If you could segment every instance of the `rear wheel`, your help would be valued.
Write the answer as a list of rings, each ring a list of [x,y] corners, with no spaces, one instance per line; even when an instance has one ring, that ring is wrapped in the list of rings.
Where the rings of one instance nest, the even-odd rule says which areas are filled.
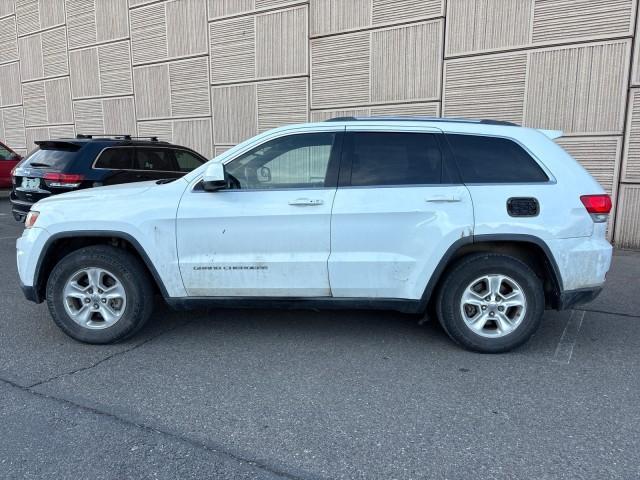
[[[468,349],[485,353],[496,353],[509,351],[525,343],[539,327],[544,311],[544,294],[541,280],[530,267],[518,259],[506,255],[488,254],[472,254],[458,261],[446,275],[439,291],[437,306],[439,320],[445,330],[452,339]]]
[[[102,245],[83,248],[64,257],[54,268],[47,283],[46,299],[50,312],[55,322],[66,334],[79,341],[100,344],[117,342],[132,335],[143,326],[150,316],[153,306],[153,292],[150,279],[143,265],[134,255],[121,249]]]

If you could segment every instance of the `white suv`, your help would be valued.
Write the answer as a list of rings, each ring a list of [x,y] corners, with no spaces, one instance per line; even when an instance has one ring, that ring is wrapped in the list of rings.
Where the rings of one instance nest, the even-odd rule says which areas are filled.
[[[563,309],[593,299],[601,290],[613,251],[605,236],[611,201],[600,185],[554,141],[562,132],[527,129],[503,122],[428,118],[340,118],[325,122],[282,127],[259,135],[231,149],[180,179],[97,188],[47,198],[34,205],[16,247],[19,273],[26,297],[35,302],[47,301],[53,319],[65,333],[82,342],[109,344],[134,334],[151,316],[154,292],[159,292],[171,306],[185,308],[220,306],[284,306],[300,308],[380,308],[412,313],[434,312],[450,337],[466,348],[483,352],[504,352],[522,344],[538,329],[545,308]]]

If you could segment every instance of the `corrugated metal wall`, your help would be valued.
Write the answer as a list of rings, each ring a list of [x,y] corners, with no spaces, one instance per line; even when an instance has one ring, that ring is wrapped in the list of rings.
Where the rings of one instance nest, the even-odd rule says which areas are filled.
[[[412,114],[480,117],[514,121],[528,126],[562,129],[567,135],[558,141],[587,167],[616,199],[616,226],[610,230],[619,246],[640,247],[640,35],[634,35],[638,27],[638,0],[0,0],[0,137],[22,153],[31,148],[33,140],[82,133],[127,133],[155,135],[188,145],[210,156],[256,133],[286,123],[320,120],[336,115],[367,114]]]

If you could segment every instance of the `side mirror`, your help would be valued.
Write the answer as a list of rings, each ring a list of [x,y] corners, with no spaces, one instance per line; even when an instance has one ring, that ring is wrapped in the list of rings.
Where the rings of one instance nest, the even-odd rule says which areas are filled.
[[[208,165],[204,173],[203,180],[203,189],[206,191],[216,191],[226,187],[227,183],[224,165],[220,163],[212,163]]]

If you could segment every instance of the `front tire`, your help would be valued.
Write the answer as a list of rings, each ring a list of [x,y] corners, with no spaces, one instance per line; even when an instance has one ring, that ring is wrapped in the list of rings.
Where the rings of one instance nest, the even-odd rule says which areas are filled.
[[[108,344],[123,340],[137,332],[148,320],[152,312],[154,294],[149,276],[145,268],[138,258],[123,249],[102,245],[96,245],[77,250],[64,257],[54,268],[47,282],[46,293],[47,304],[53,319],[65,334],[81,342],[95,344]]]
[[[530,267],[520,260],[507,255],[486,253],[468,255],[459,260],[446,275],[439,291],[437,302],[438,318],[445,331],[455,341],[467,349],[483,353],[499,353],[509,351],[525,343],[538,330],[544,312],[545,302],[542,281]]]

